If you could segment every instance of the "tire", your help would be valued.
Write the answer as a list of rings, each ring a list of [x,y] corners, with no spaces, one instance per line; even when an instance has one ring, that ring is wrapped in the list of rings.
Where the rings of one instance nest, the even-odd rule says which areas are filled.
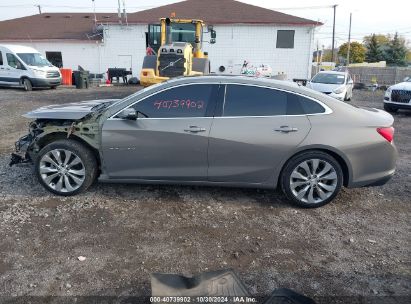
[[[35,173],[39,181],[43,186],[47,190],[57,195],[68,196],[74,195],[84,191],[89,188],[96,178],[98,167],[96,158],[90,150],[82,144],[76,141],[68,139],[63,139],[51,143],[42,148],[35,160]]]
[[[22,80],[22,84],[23,86],[25,91],[32,91],[32,87],[33,89],[31,81],[27,78],[25,78]]]
[[[340,164],[330,155],[321,151],[307,151],[293,157],[288,161],[283,169],[280,181],[282,190],[288,199],[300,207],[311,208],[319,207],[331,202],[341,189],[343,182],[343,174]],[[317,165],[317,170],[313,170],[313,165]],[[301,193],[301,197],[297,196]]]
[[[58,86],[51,86],[50,89],[55,90],[57,87]]]
[[[384,104],[384,110],[391,113],[394,113],[398,111],[398,108],[393,107],[385,103]]]

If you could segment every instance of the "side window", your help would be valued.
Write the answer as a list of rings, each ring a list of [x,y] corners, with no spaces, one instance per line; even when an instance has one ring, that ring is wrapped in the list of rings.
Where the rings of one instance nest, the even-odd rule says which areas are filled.
[[[294,39],[295,31],[293,30],[277,30],[277,35],[276,48],[294,48]]]
[[[2,53],[0,50],[0,65],[3,65],[3,60]]]
[[[287,115],[300,115],[311,114],[324,113],[325,109],[318,103],[311,99],[295,94],[291,93],[287,93]]]
[[[166,118],[189,117],[206,117],[207,109],[213,106],[215,99],[215,94],[218,89],[218,85],[204,84],[198,84],[196,85],[188,85],[172,88],[156,94],[145,99],[137,103],[133,106],[136,110],[141,112],[149,118]]]
[[[287,93],[287,115],[304,115],[306,114],[301,104],[300,100],[300,96],[295,94],[289,93]]]
[[[21,63],[17,58],[15,55],[8,53],[6,55],[8,64],[11,68],[12,67],[16,69],[24,69],[22,64]]]
[[[300,96],[299,97],[300,103],[303,110],[304,110],[305,114],[311,114],[324,113],[325,111],[324,107],[319,104],[319,103],[314,101],[314,100]]]
[[[227,85],[223,112],[223,116],[261,116],[284,115],[286,114],[287,104],[287,96],[285,92],[273,90],[274,89],[262,88],[253,86],[241,85]]]

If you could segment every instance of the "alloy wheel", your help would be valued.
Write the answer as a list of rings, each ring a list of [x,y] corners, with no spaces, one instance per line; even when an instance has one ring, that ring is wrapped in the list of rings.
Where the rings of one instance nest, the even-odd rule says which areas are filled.
[[[337,172],[333,166],[327,161],[320,159],[309,159],[298,164],[292,172],[290,178],[290,188],[294,196],[300,201],[310,204],[317,204],[321,203],[331,196],[336,191],[338,180]]]
[[[54,149],[43,155],[39,164],[39,172],[41,177],[45,184],[52,189],[59,192],[72,192],[81,187],[84,182],[86,173],[85,171],[85,167],[81,159],[74,153],[68,150],[62,149]]]

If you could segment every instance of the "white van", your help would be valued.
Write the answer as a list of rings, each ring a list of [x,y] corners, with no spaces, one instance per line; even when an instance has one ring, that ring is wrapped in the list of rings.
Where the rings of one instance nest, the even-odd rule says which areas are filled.
[[[33,87],[44,87],[55,88],[61,84],[61,74],[58,68],[54,66],[36,50],[30,47],[15,45],[0,45],[0,86],[23,86],[26,91],[31,91]]]

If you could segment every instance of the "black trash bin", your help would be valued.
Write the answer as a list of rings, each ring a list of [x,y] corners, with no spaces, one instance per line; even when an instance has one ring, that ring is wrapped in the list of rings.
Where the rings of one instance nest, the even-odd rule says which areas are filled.
[[[79,70],[81,71],[75,71],[73,72],[75,81],[76,88],[79,89],[85,89],[89,87],[89,71]]]

